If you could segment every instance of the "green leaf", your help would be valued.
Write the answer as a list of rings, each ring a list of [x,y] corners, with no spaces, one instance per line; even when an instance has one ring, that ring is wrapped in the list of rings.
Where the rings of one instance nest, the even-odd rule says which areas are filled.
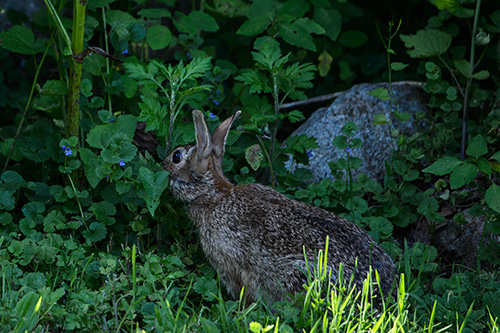
[[[464,77],[469,78],[471,77],[472,66],[471,66],[470,62],[464,59],[460,59],[462,60],[454,61],[454,65],[455,67]]]
[[[43,223],[44,227],[44,231],[47,232],[51,233],[55,231],[56,230],[62,230],[67,228],[66,223],[65,225],[66,220],[64,215],[59,211],[55,210],[53,210],[44,218]]]
[[[0,190],[0,210],[13,210],[15,206],[15,199],[12,192],[1,189]]]
[[[154,216],[155,211],[159,204],[161,195],[166,188],[168,184],[168,172],[162,171],[155,173],[147,168],[142,166],[139,170],[139,178],[143,185],[146,192],[143,195],[143,199],[146,201],[147,207],[151,215]]]
[[[53,263],[55,261],[58,250],[57,248],[51,245],[47,244],[43,244],[37,248],[36,255],[37,260],[43,261],[49,264]]]
[[[410,65],[399,62],[394,62],[392,63],[391,64],[391,69],[395,71],[399,71],[404,69]]]
[[[12,216],[11,214],[6,212],[2,212],[1,214],[0,212],[0,225],[5,226],[9,225],[13,220]]]
[[[450,183],[451,189],[456,189],[468,184],[476,178],[477,174],[477,168],[474,164],[468,163],[464,163],[456,168],[452,173],[450,179]]]
[[[117,211],[115,207],[110,202],[106,201],[103,201],[99,202],[93,203],[90,209],[94,214],[99,222],[103,223],[105,225],[113,225],[115,222],[115,218],[111,217],[116,214]]]
[[[81,82],[81,94],[86,97],[90,97],[93,95],[92,86],[92,81],[87,78],[84,78]]]
[[[248,14],[248,18],[253,19],[260,16],[268,16],[270,19],[274,17],[276,11],[276,7],[273,1],[265,0],[253,0],[250,11]]]
[[[473,74],[472,78],[476,79],[477,80],[482,80],[487,79],[490,75],[490,73],[489,72],[485,70],[482,70],[478,72]]]
[[[155,98],[150,97],[146,96],[141,96],[143,103],[138,104],[141,111],[138,121],[146,122],[146,125],[145,131],[159,130],[158,135],[161,136],[165,135],[167,133],[166,122],[165,120],[168,114],[167,109],[165,105],[162,106],[159,101]]]
[[[495,184],[492,184],[488,189],[485,194],[485,200],[489,207],[490,208],[498,213],[500,213],[500,186]]]
[[[392,223],[386,218],[384,217],[380,217],[376,216],[378,217],[368,217],[364,219],[364,222],[369,226],[371,230],[378,233],[382,235],[386,238],[392,234],[393,227]]]
[[[137,14],[145,18],[152,19],[156,19],[165,17],[170,18],[172,17],[170,12],[168,9],[158,8],[150,8],[148,9],[144,9],[140,10]]]
[[[192,21],[199,30],[211,32],[215,32],[219,30],[219,27],[215,19],[210,15],[205,12],[197,11],[192,11],[189,15],[190,20]]]
[[[17,325],[13,331],[18,332],[30,332],[34,327],[37,323],[39,318],[39,314],[40,302],[42,301],[42,297],[36,293],[31,291],[24,295],[22,299],[17,303],[14,310],[16,315],[17,321]]]
[[[269,80],[266,76],[254,70],[249,70],[242,73],[234,79],[240,81],[246,85],[250,87],[249,92],[252,93],[262,93],[260,92],[268,93],[272,91],[268,84]]]
[[[199,29],[195,22],[188,16],[183,13],[179,12],[175,12],[175,19],[172,21],[179,32],[189,34],[187,35],[192,35],[196,34],[199,30]]]
[[[88,0],[87,4],[87,8],[90,10],[95,10],[96,8],[105,7],[117,0]]]
[[[347,144],[347,137],[342,135],[339,135],[332,140],[332,144],[336,147],[343,150],[344,149],[346,149],[348,145]]]
[[[294,18],[299,18],[303,17],[306,12],[308,11],[310,6],[308,2],[304,0],[289,0],[285,2],[284,2],[283,6],[279,9],[278,15],[285,15],[290,16]]]
[[[26,185],[26,181],[23,178],[18,172],[10,170],[8,170],[2,173],[0,178],[2,182],[1,188],[14,192],[21,188],[21,187]]]
[[[85,166],[85,175],[88,181],[92,188],[96,188],[99,183],[106,175],[106,174],[98,171],[103,168],[101,167],[102,161],[95,153],[90,150],[86,148],[80,148],[79,152],[83,162]]]
[[[46,81],[42,88],[41,94],[51,96],[63,96],[67,95],[67,83],[61,80],[49,80],[47,81]]]
[[[193,285],[193,290],[197,293],[201,295],[204,299],[208,301],[212,301],[214,299],[214,295],[218,294],[217,282],[213,279],[211,279],[206,277],[202,277],[197,279],[197,280]]]
[[[246,151],[245,152],[245,157],[247,161],[250,165],[253,170],[255,171],[260,167],[263,156],[260,145],[259,144],[255,144],[249,147],[248,147]]]
[[[321,26],[325,30],[325,34],[331,41],[336,41],[340,33],[342,21],[340,12],[336,9],[332,8],[322,8],[315,6],[313,20]]]
[[[421,171],[441,176],[447,174],[453,171],[463,163],[463,162],[458,159],[454,157],[448,156],[446,156],[438,160],[431,165]]]
[[[414,35],[400,35],[401,40],[404,42],[406,47],[410,49],[408,52],[411,57],[418,58],[426,58],[440,55],[447,51],[451,44],[452,36],[445,32],[433,29],[427,30],[420,30]]]
[[[217,324],[210,320],[202,317],[200,317],[201,324],[202,328],[202,331],[206,333],[219,333],[220,331],[220,330],[217,325]]]
[[[359,47],[363,45],[368,39],[367,35],[360,31],[356,30],[349,30],[342,33],[339,39],[340,44],[346,47],[353,48]]]
[[[293,25],[295,25],[299,26],[303,28],[309,33],[320,34],[320,35],[325,33],[325,29],[323,29],[320,25],[306,17],[301,17],[293,22]]]
[[[477,159],[481,156],[487,154],[488,150],[486,141],[483,137],[482,135],[478,135],[471,139],[467,148],[466,153],[467,155]]]
[[[16,53],[25,54],[36,54],[43,51],[47,42],[47,39],[39,38],[35,41],[35,37],[33,33],[30,29],[23,25],[15,25],[7,31],[0,31],[0,46],[8,50]]]
[[[389,94],[387,89],[383,87],[379,87],[381,88],[377,88],[368,93],[366,93],[370,96],[377,97],[382,100],[388,100],[390,99]]]
[[[88,230],[83,231],[83,235],[86,240],[92,243],[94,243],[102,240],[106,238],[107,232],[107,231],[106,227],[102,224],[98,222],[94,222],[92,223],[91,223]]]
[[[333,62],[333,57],[325,50],[319,55],[318,60],[318,67],[319,73],[321,77],[325,77],[328,73],[330,71],[332,62]]]
[[[499,164],[500,162],[500,150],[496,152],[489,158],[492,159],[498,162]]]
[[[134,135],[136,127],[137,121],[135,117],[131,115],[123,115],[118,117],[117,117],[115,121],[107,124],[98,125],[91,129],[87,137],[86,141],[91,147],[104,149],[117,140],[123,140],[123,138],[126,138],[127,142],[132,142]]]
[[[263,32],[267,29],[271,22],[271,21],[268,16],[261,16],[251,19],[248,20],[243,23],[237,31],[237,34],[248,36],[254,36],[258,35]]]
[[[160,25],[154,25],[148,29],[146,35],[146,39],[150,46],[154,50],[159,50],[164,48],[168,46],[172,39],[172,35],[168,27]]]
[[[492,169],[490,163],[486,158],[482,157],[481,157],[477,159],[477,166],[479,170],[483,173],[487,175],[491,175],[492,171]]]
[[[387,120],[387,116],[384,114],[376,114],[374,120],[373,125],[382,125],[387,124],[390,122]]]
[[[313,44],[313,39],[309,32],[301,25],[296,22],[292,23],[285,23],[281,24],[279,29],[281,36],[285,42],[289,44],[307,49],[312,51],[316,51],[316,47],[314,43]]]
[[[296,123],[296,122],[304,120],[305,118],[302,112],[298,110],[294,110],[287,113],[286,116],[289,120],[292,123]]]
[[[418,207],[417,208],[417,212],[426,216],[429,217],[429,213],[435,212],[439,209],[439,205],[436,199],[432,197],[428,197],[426,196],[420,203]]]

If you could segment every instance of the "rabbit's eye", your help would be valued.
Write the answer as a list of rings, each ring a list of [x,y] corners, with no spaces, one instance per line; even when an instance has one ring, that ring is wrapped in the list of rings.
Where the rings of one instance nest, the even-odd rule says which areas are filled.
[[[173,153],[172,158],[172,162],[175,164],[179,163],[181,160],[182,156],[182,152],[179,150],[177,150]]]

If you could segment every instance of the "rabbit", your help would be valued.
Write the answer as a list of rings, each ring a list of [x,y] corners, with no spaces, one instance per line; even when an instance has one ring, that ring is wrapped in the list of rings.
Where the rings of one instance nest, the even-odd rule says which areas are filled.
[[[235,186],[228,181],[223,172],[223,160],[226,138],[235,119],[242,111],[237,112],[219,125],[211,136],[201,111],[193,110],[193,116],[196,134],[196,145],[178,146],[165,160],[163,166],[169,173],[170,190],[174,197],[187,203],[188,214],[199,231],[200,245],[213,268],[218,272],[221,280],[232,297],[238,300],[243,286],[247,304],[261,299],[271,303],[284,300],[286,295],[302,290],[305,283],[307,270],[304,249],[308,262],[314,262],[318,250],[325,249],[326,239],[329,235],[329,245],[327,257],[327,266],[335,282],[338,278],[339,264],[343,264],[346,283],[354,274],[353,281],[360,289],[371,265],[379,273],[382,296],[395,296],[393,282],[397,276],[395,265],[388,254],[364,231],[353,223],[321,208],[293,200],[270,188],[259,184],[248,184]]]

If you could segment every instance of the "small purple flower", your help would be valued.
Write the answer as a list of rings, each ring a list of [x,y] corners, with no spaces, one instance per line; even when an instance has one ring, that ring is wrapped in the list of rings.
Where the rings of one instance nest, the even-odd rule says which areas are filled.
[[[65,157],[66,156],[70,156],[72,155],[72,151],[70,147],[67,147],[63,145],[63,146],[60,148],[64,150]]]
[[[125,163],[123,159],[121,159],[119,163],[120,166],[125,166]]]
[[[129,50],[127,49],[124,50],[120,53],[124,54],[128,54],[129,52]]]
[[[345,151],[348,153],[351,153],[352,151],[351,147],[347,147],[346,149],[345,147]]]
[[[209,117],[212,119],[216,117],[217,116],[212,113],[210,113]]]

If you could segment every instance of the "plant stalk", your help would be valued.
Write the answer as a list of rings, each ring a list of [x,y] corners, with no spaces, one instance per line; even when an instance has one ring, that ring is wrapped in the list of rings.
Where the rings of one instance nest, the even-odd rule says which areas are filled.
[[[51,33],[50,41],[48,42],[39,64],[36,66],[36,70],[29,96],[22,116],[15,135],[14,140],[11,146],[3,168],[2,173],[5,172],[12,156],[13,151],[16,143],[19,136],[25,119],[28,111],[31,105],[37,83],[38,77],[42,68],[45,58],[47,54],[52,41],[53,37]]]
[[[481,0],[477,0],[476,5],[473,27],[472,32],[471,41],[470,60],[471,68],[467,82],[465,91],[463,108],[462,121],[462,131],[461,154],[461,159],[464,160],[465,156],[467,137],[467,116],[468,112],[467,107],[470,91],[470,87],[472,82],[472,78],[475,68],[475,39],[477,31],[477,24],[478,24],[480,8],[481,4]]]
[[[74,57],[70,59],[70,77],[68,97],[69,101],[68,106],[68,117],[67,136],[68,138],[74,136],[79,137],[80,104],[82,66],[83,64],[77,62]],[[86,8],[87,0],[76,0],[74,4],[73,13],[72,53],[74,55],[78,55],[83,51],[84,37],[85,12]]]

